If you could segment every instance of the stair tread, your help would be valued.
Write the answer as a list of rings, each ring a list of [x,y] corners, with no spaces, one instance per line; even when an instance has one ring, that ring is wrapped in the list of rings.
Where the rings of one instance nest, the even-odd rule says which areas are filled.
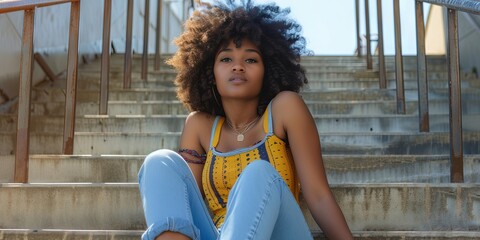
[[[132,239],[138,239],[144,231],[140,230],[82,230],[60,229],[0,229],[0,235],[7,237],[21,237],[26,240],[46,239],[42,237],[47,235],[51,239],[70,239],[69,237],[76,239],[96,239],[99,237],[107,237],[111,240],[115,240],[119,239],[123,240]],[[391,240],[396,239],[402,240],[409,239],[446,239],[450,238],[455,239],[477,239],[480,235],[480,231],[351,231],[355,239],[383,239],[387,238]],[[312,235],[315,240],[326,239],[324,235],[321,231],[312,231]]]

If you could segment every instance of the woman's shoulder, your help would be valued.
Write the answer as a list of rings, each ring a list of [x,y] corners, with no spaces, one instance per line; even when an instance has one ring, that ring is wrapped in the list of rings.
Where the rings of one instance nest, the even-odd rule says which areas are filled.
[[[209,145],[210,135],[215,117],[215,116],[202,112],[191,112],[186,118],[184,126],[182,133],[182,140],[181,142],[185,148],[194,149],[198,150],[197,146],[201,146],[205,152]]]
[[[275,108],[285,110],[296,107],[300,105],[304,105],[305,104],[301,96],[299,93],[292,91],[283,91],[279,93],[272,99],[272,107],[274,112]]]
[[[209,124],[211,125],[215,119],[215,116],[212,115],[207,113],[198,111],[194,111],[194,112],[189,113],[187,117],[186,118],[185,124],[199,126],[205,126],[205,124]]]
[[[282,91],[275,96],[271,103],[271,112],[273,120],[274,132],[277,136],[283,139],[286,139],[288,135],[286,131],[288,125],[294,124],[298,124],[297,119],[300,115],[304,115],[309,113],[308,111],[302,98],[297,92],[289,91]]]

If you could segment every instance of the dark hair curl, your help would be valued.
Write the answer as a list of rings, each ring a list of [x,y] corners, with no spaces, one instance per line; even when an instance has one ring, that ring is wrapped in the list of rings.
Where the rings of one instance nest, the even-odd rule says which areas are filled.
[[[306,48],[306,41],[301,34],[301,26],[288,16],[290,8],[282,9],[273,3],[267,4],[255,5],[249,0],[242,0],[239,6],[234,0],[227,0],[225,4],[217,1],[214,5],[202,3],[199,7],[185,23],[185,32],[175,40],[179,50],[166,62],[178,71],[175,81],[177,88],[177,96],[190,111],[200,111],[215,115],[225,115],[219,99],[220,97],[214,85],[215,81],[213,71],[213,67],[215,55],[219,48],[232,40],[239,46],[242,38],[248,38],[259,48],[264,62],[265,72],[257,110],[257,114],[262,114],[268,104],[279,92],[287,90],[298,92],[304,84],[308,83],[305,73],[305,69],[300,65],[300,56],[312,54]]]

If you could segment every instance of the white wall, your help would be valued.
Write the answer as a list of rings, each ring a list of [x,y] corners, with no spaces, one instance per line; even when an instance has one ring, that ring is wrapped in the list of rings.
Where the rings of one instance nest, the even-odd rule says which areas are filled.
[[[461,70],[465,72],[469,72],[476,71],[478,76],[480,77],[480,15],[473,15],[467,16],[467,13],[459,13],[459,36],[460,48],[459,50],[461,66]]]

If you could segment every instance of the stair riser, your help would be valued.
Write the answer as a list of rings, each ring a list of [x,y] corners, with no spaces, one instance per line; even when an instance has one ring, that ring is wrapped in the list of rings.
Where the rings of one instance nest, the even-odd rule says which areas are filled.
[[[323,159],[330,184],[386,183],[408,182],[413,183],[450,183],[450,161],[448,156],[407,156],[403,157],[393,156],[352,156],[335,156],[325,155]],[[136,183],[138,172],[145,156],[128,157],[118,156],[99,157],[91,156],[68,156],[62,157],[41,155],[39,156],[32,156],[29,162],[29,183],[93,182],[125,182]],[[480,183],[480,157],[464,157],[464,183]],[[14,156],[0,156],[0,182],[13,182],[14,162]]]
[[[419,230],[423,231],[434,230],[480,230],[480,197],[480,187],[472,185],[452,185],[396,184],[398,185],[358,185],[332,186],[332,190],[338,203],[342,209],[352,231],[378,230]],[[58,228],[87,230],[92,229],[122,229],[126,230],[145,229],[142,207],[137,185],[98,185],[85,184],[83,185],[51,187],[53,186],[4,187],[0,188],[0,202],[5,203],[0,206],[1,217],[0,222],[0,228],[28,228],[45,229]],[[318,229],[306,207],[302,199],[301,205],[311,229]]]
[[[358,79],[355,77],[351,77],[347,76],[343,77],[336,74],[327,74],[329,76],[322,76],[326,74],[319,76],[313,76],[309,78],[308,86],[313,89],[343,89],[347,88],[356,89],[379,89],[379,81],[374,77]],[[172,76],[172,78],[163,79],[165,77],[151,76],[147,82],[139,79],[132,81],[131,86],[133,88],[150,88],[155,89],[169,87],[167,88],[175,87]],[[82,75],[81,76],[78,82],[78,88],[88,90],[98,90],[100,87],[100,82],[98,77]],[[443,77],[438,79],[429,79],[428,88],[448,88],[448,81],[446,77]],[[416,77],[404,76],[404,88],[409,89],[417,88],[418,83]],[[461,80],[462,87],[477,87],[478,89],[479,84],[475,82],[466,80]],[[109,81],[109,88],[116,89],[123,88],[123,82],[117,81]],[[388,78],[387,84],[387,88],[392,89],[396,89],[396,82],[395,78]],[[326,79],[321,81],[315,79]],[[334,81],[332,79],[340,79]]]
[[[332,79],[351,80],[351,81],[355,80],[359,81],[364,80],[374,80],[378,82],[378,72],[368,72],[351,70],[349,71],[344,69],[337,71],[321,71],[319,68],[311,71],[307,71],[306,76],[310,83],[321,83],[327,81],[332,81]],[[169,86],[174,86],[173,83],[177,73],[172,71],[167,72],[157,73],[149,73],[147,76],[147,81],[141,78],[140,72],[132,72],[132,84],[137,84],[143,82],[153,82],[160,86],[162,85]],[[84,86],[100,84],[100,73],[95,71],[83,71],[79,73],[78,80],[79,86]],[[448,73],[444,71],[431,71],[427,73],[427,78],[429,83],[433,83],[447,81],[449,76]],[[110,86],[123,86],[123,72],[110,72],[110,80],[109,82]],[[403,76],[406,83],[411,82],[417,82],[417,75],[416,71],[405,71]],[[387,72],[386,78],[391,81],[396,81],[396,77],[395,72]],[[461,78],[468,82],[472,80],[466,77]]]
[[[341,60],[311,60],[303,58],[301,62],[301,65],[308,69],[327,69],[332,68],[336,70],[354,69],[363,70],[367,70],[367,67],[365,59]],[[428,71],[434,71],[441,70],[445,71],[447,67],[445,59],[441,60],[432,60],[428,61]],[[114,60],[111,58],[110,71],[124,72],[123,64],[125,60]],[[416,60],[410,60],[406,59],[404,62],[404,71],[417,71]],[[386,59],[385,64],[387,71],[395,71],[395,63],[394,59]],[[94,65],[85,65],[80,67],[83,70],[95,71],[100,72],[100,66]],[[132,72],[140,72],[142,67],[141,61],[139,62],[135,62],[132,66]],[[162,61],[160,65],[160,71],[169,70],[174,69]],[[377,59],[374,59],[373,64],[373,70],[378,71],[378,67],[379,65]],[[153,61],[149,61],[148,67],[149,71],[155,71]]]
[[[334,91],[312,90],[307,90],[300,93],[305,101],[358,101],[387,100],[394,101],[396,98],[396,89],[390,89],[380,90],[374,89],[367,90],[340,90]],[[110,91],[108,96],[110,101],[155,101],[176,100],[176,94],[174,88],[170,88],[171,90],[166,89],[162,91],[158,89],[154,92],[147,90],[114,90]],[[32,93],[32,101],[37,103],[56,102],[65,102],[65,90],[56,88],[50,89],[35,89]],[[98,102],[100,97],[99,91],[92,90],[88,91],[81,91],[77,92],[77,102]],[[429,93],[429,100],[449,99],[448,89],[443,88],[439,89],[430,88]],[[475,89],[465,88],[462,91],[462,100],[466,101],[471,100],[480,100],[480,91]],[[405,94],[406,100],[418,100],[418,90],[406,89]]]
[[[99,233],[99,231],[67,231],[63,229],[57,230],[22,230],[24,229],[16,230],[0,230],[0,239],[17,240],[136,240],[141,239],[142,231],[138,231],[140,230],[130,232],[128,231],[124,231],[104,233]]]
[[[147,90],[143,91],[133,91],[113,90],[109,92],[108,97],[110,101],[117,101],[121,100],[126,101],[155,101],[176,100],[176,93],[173,88],[172,90],[170,90],[151,92]],[[44,89],[46,90],[39,89],[32,91],[32,101],[37,103],[54,102],[65,102],[65,90],[57,88],[51,89]],[[77,102],[99,102],[100,96],[100,91],[81,91],[81,90],[77,92]]]
[[[348,89],[379,89],[379,84],[378,80],[372,79],[368,81],[364,80],[360,81],[334,81],[326,82],[328,81],[318,82],[320,81],[314,82],[309,82],[308,86],[313,89],[333,90]],[[448,88],[448,79],[443,81],[429,82],[429,88]],[[419,84],[415,81],[404,81],[404,89],[416,89]],[[395,80],[389,80],[387,83],[387,89],[397,89]],[[473,87],[474,85],[468,82],[462,82],[460,87],[464,88]]]
[[[10,187],[4,187],[0,188],[0,214],[2,217],[0,220],[0,228],[9,229],[23,229],[27,228],[42,229],[69,229],[96,230],[117,229],[130,230],[145,229],[144,217],[137,185],[130,187],[110,187],[106,185],[102,185],[102,187],[94,187],[86,184],[81,186],[69,187],[37,187],[33,186],[24,188]]]
[[[379,84],[378,80],[372,79],[368,81],[358,81],[345,79],[348,81],[333,81],[329,82],[325,81],[313,81],[309,82],[308,87],[312,89],[321,89],[325,90],[328,89],[332,90],[343,89],[379,89]],[[153,89],[167,87],[174,87],[174,84],[171,82],[132,82],[131,87],[134,88],[151,88]],[[82,81],[78,83],[79,88],[89,90],[95,90],[99,89],[99,82],[90,82]],[[429,87],[436,88],[448,88],[448,79],[443,81],[429,82]],[[413,81],[404,81],[404,89],[413,89],[417,88],[417,82]],[[109,85],[110,88],[114,88],[119,89],[123,87],[123,83],[111,82]],[[387,84],[387,89],[396,89],[396,82],[393,80],[389,80]],[[478,86],[468,82],[462,82],[462,88],[473,87],[478,87]]]
[[[330,63],[328,62],[319,64],[317,63],[308,63],[310,62],[303,63],[302,61],[301,65],[309,72],[318,70],[323,71],[364,71],[379,72],[379,64],[374,64],[372,69],[368,70],[365,63],[354,63],[356,62],[346,64],[342,63]],[[446,65],[430,65],[427,70],[429,72],[437,72],[446,71],[447,69]],[[386,63],[386,72],[395,72],[395,63]],[[404,71],[408,72],[411,71],[417,71],[416,65],[404,65]],[[119,69],[118,71],[124,71]]]
[[[450,154],[449,133],[444,133],[416,134],[412,133],[412,135],[397,134],[391,135],[380,135],[376,134],[372,135],[357,135],[345,134],[341,135],[329,134],[323,134],[320,136],[322,144],[322,152],[325,154],[409,154],[446,155]],[[75,137],[74,154],[112,154],[143,155],[152,151],[163,148],[172,149],[178,149],[179,133],[76,133]],[[32,134],[30,138],[30,154],[57,154],[61,153],[63,138],[61,134]],[[480,154],[480,133],[463,133],[463,154]],[[0,154],[10,155],[14,153],[14,144],[15,134],[10,134],[0,133],[0,141],[5,144],[0,145]]]
[[[339,56],[301,56],[301,64],[308,64],[312,63],[317,65],[326,64],[340,64],[347,66],[350,64],[364,64],[366,67],[366,55],[359,57],[351,55],[343,55]],[[440,56],[430,55],[426,57],[426,61],[429,66],[444,65],[446,64],[446,60],[445,56]],[[110,59],[111,67],[114,68],[117,66],[117,68],[122,68],[125,58],[123,54],[113,54]],[[417,61],[417,55],[408,55],[402,57],[404,66],[412,65],[416,65]],[[141,54],[134,54],[132,58],[132,68],[138,68],[142,65],[143,57]],[[397,58],[393,55],[387,55],[383,57],[386,64],[394,64]],[[173,56],[170,54],[162,54],[160,59],[161,67],[166,66],[165,61],[171,58]],[[148,59],[148,63],[149,67],[153,68],[155,56],[149,54]],[[99,67],[99,65],[91,64],[81,66],[84,68],[90,68]],[[372,59],[373,64],[378,64],[378,56],[373,54]]]
[[[336,117],[323,117],[319,114],[315,118],[316,125],[320,133],[330,133],[335,132],[339,133],[368,132],[396,132],[400,133],[407,132],[419,132],[419,120],[418,116],[388,116],[376,115],[361,117],[344,117],[340,116]],[[107,118],[101,117],[78,117],[76,120],[75,132],[125,132],[181,132],[183,128],[185,120],[185,115],[177,116],[153,117],[111,117]],[[63,128],[64,120],[62,116],[54,117],[46,117],[39,115],[35,115],[31,117],[30,131],[35,132],[52,132],[63,133]],[[430,132],[450,132],[449,115],[434,115],[430,117]],[[463,122],[462,126],[464,131],[480,131],[480,115],[467,115],[462,118]],[[9,116],[0,116],[0,132],[11,132],[15,131],[16,125],[16,117],[11,115]]]
[[[366,115],[397,114],[397,105],[396,101],[359,102],[352,101],[350,102],[306,102],[309,109],[312,114],[317,115],[346,114],[362,116]],[[108,106],[108,114],[111,115],[176,115],[187,115],[188,111],[181,102],[176,101],[172,102],[152,102],[148,103],[126,102],[110,102]],[[64,103],[56,102],[51,103],[32,103],[32,115],[39,115],[62,116],[65,110]],[[438,100],[434,101],[429,101],[429,113],[437,115],[440,114],[449,114],[449,104],[448,100]],[[91,102],[89,103],[81,103],[77,104],[76,111],[77,116],[90,115],[97,115],[99,112],[99,104]],[[480,109],[477,103],[472,101],[462,101],[462,110],[463,114],[480,114]],[[418,114],[418,103],[415,101],[406,101],[406,114]]]
[[[350,228],[354,230],[459,230],[476,230],[480,229],[480,198],[478,198],[479,191],[478,187],[467,188],[453,187],[403,187],[400,183],[398,187],[373,186],[359,187],[350,187],[346,186],[332,189],[336,199],[342,210]],[[316,225],[307,212],[306,217],[311,229],[315,229]],[[301,209],[306,209],[304,204]]]
[[[27,230],[0,230],[0,236],[2,236],[6,239],[39,240],[84,240],[136,240],[140,239],[143,232],[142,230],[122,231],[123,230],[115,231],[111,230],[103,232],[101,231],[84,231],[80,230],[76,231],[72,230]],[[459,240],[469,240],[478,239],[480,232],[466,231],[360,231],[358,232],[352,232],[354,239],[361,240],[363,239],[368,240],[448,240],[452,239]],[[314,240],[329,240],[324,235],[324,234],[318,231],[314,231],[312,235]]]

